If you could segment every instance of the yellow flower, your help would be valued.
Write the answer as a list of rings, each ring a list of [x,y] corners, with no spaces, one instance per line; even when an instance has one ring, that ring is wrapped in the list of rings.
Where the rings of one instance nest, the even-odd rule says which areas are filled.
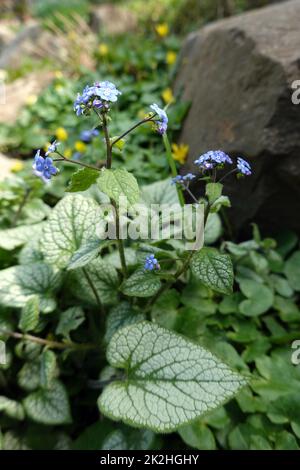
[[[177,54],[173,51],[168,51],[166,55],[166,60],[167,64],[171,66],[172,65],[176,62],[177,56]]]
[[[181,164],[184,164],[186,160],[189,150],[189,146],[185,144],[178,144],[174,143],[173,145],[172,143],[172,151],[173,159],[177,161]]]
[[[56,86],[54,87],[57,92],[58,92],[62,91],[64,87],[60,84],[56,84],[58,85],[54,85]]]
[[[36,95],[29,95],[26,100],[26,104],[30,106],[35,104],[38,98]]]
[[[63,78],[63,74],[60,70],[56,70],[54,73],[56,79],[61,79]]]
[[[76,141],[74,146],[75,150],[81,153],[85,152],[86,148],[86,144],[84,142],[80,141]]]
[[[167,23],[160,23],[162,24],[157,24],[155,27],[155,29],[158,35],[163,38],[164,37],[168,35],[169,31],[169,27]]]
[[[72,149],[70,148],[66,148],[64,152],[63,153],[65,157],[69,159],[70,157],[71,159],[72,153]]]
[[[24,166],[23,162],[19,161],[16,161],[11,167],[11,171],[16,173],[17,172],[21,171],[24,167]]]
[[[101,56],[106,56],[108,54],[109,50],[108,45],[105,43],[100,43],[98,47],[98,51]]]
[[[56,137],[59,141],[63,141],[67,140],[68,137],[68,133],[65,128],[61,127],[60,127],[56,129],[55,133]]]
[[[175,101],[175,99],[173,95],[172,91],[169,87],[162,92],[162,97],[163,99],[166,104],[169,104]]]

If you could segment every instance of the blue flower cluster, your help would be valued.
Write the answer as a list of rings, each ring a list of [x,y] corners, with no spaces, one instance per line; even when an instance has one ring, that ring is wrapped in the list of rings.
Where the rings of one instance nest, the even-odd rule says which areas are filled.
[[[80,133],[80,140],[85,143],[90,143],[93,139],[93,138],[98,136],[99,135],[99,131],[97,129],[94,129],[90,130],[85,130]]]
[[[47,157],[42,157],[40,154],[40,150],[38,150],[35,155],[34,160],[33,168],[35,175],[39,177],[46,183],[50,182],[51,177],[57,174],[59,170],[53,165],[53,161],[50,157],[46,156]]]
[[[160,266],[157,259],[156,259],[154,254],[150,254],[150,255],[146,257],[144,267],[145,270],[147,270],[151,271],[155,269],[160,269]]]
[[[222,165],[228,163],[228,164],[232,164],[233,163],[231,158],[224,152],[220,150],[215,150],[217,151],[209,151],[200,156],[197,160],[194,161],[194,163],[204,170],[208,170],[213,168],[218,165]]]
[[[240,174],[244,175],[249,176],[252,174],[251,167],[249,163],[247,161],[240,157],[238,157],[237,160],[237,169],[238,169]]]
[[[95,82],[93,86],[86,86],[83,91],[82,94],[78,94],[77,98],[74,103],[74,110],[77,116],[88,113],[92,108],[101,109],[105,111],[109,111],[109,103],[117,101],[118,97],[121,93],[112,82],[106,81],[101,82]]]
[[[221,167],[225,164],[233,164],[232,159],[224,152],[220,150],[213,151],[209,151],[200,156],[194,163],[198,166],[204,171],[212,169],[216,167]],[[236,169],[240,175],[250,176],[252,173],[250,164],[242,158],[238,156],[237,161],[237,165]]]
[[[171,180],[171,184],[180,184],[185,185],[191,181],[196,177],[194,174],[190,173],[187,174],[183,176],[182,175],[178,175]]]
[[[154,103],[150,107],[151,110],[154,111],[155,115],[158,115],[159,120],[158,118],[155,122],[157,131],[161,135],[165,134],[167,130],[168,126],[168,117],[165,111],[158,106],[158,105]]]

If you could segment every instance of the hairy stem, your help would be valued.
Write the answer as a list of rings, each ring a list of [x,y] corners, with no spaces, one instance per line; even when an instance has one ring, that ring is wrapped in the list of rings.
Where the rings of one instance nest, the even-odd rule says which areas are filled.
[[[172,153],[171,146],[167,135],[166,132],[163,136],[163,141],[165,146],[168,163],[171,171],[172,177],[176,177],[178,174],[175,162],[173,158]],[[176,184],[176,188],[180,205],[183,207],[185,202],[184,200],[184,196],[182,191],[182,187]]]
[[[92,169],[97,171],[101,171],[101,168],[91,165],[84,163],[79,161],[71,160],[67,158],[60,153],[56,151],[56,153],[62,158],[58,159],[53,159],[54,162],[63,161],[70,164],[75,164],[83,167]]]
[[[111,202],[115,210],[115,214],[116,232],[117,243],[119,252],[120,262],[121,262],[122,272],[125,279],[127,278],[127,268],[125,255],[124,244],[122,238],[120,238],[120,221],[119,212],[116,203],[112,200]]]
[[[27,188],[25,191],[25,192],[15,215],[12,222],[12,225],[15,226],[19,219],[21,215],[23,209],[27,202],[29,197],[32,190],[32,188]]]
[[[115,210],[116,235],[118,248],[120,259],[123,274],[125,279],[127,276],[127,269],[123,241],[120,237],[120,223],[119,212],[116,203],[111,198],[111,203]],[[102,117],[102,125],[104,133],[106,145],[106,151],[107,155],[106,166],[107,169],[111,169],[112,163],[112,145],[110,141],[109,132],[108,128],[107,121],[105,114],[103,112]]]
[[[101,312],[102,314],[103,312],[103,308],[102,303],[99,296],[96,288],[93,282],[86,269],[84,268],[82,268],[82,270],[87,281],[92,290],[98,305]]]
[[[75,343],[71,341],[60,342],[46,339],[34,336],[33,335],[10,331],[0,329],[0,333],[7,336],[17,339],[33,342],[42,345],[49,347],[47,348],[64,350],[65,349],[84,350],[99,349],[99,346],[94,344],[86,343],[81,344]]]
[[[182,266],[178,268],[178,269],[175,274],[173,279],[169,281],[162,285],[156,294],[151,298],[146,306],[145,310],[146,314],[156,302],[161,296],[161,295],[171,288],[174,283],[180,278],[180,276],[184,274],[188,268],[191,261],[196,251],[192,250],[191,250],[188,255]],[[210,206],[211,205],[207,204],[204,215],[204,228],[205,228],[207,221],[208,216],[210,212]]]
[[[134,130],[141,125],[145,123],[153,121],[153,116],[145,118],[134,125],[126,131],[121,135],[116,138],[111,144],[111,148],[112,147],[119,141],[125,137]]]
[[[112,147],[110,141],[109,133],[108,130],[107,119],[105,113],[103,113],[102,116],[102,125],[105,139],[106,145],[106,154],[107,152],[106,167],[107,169],[111,169],[112,163]]]

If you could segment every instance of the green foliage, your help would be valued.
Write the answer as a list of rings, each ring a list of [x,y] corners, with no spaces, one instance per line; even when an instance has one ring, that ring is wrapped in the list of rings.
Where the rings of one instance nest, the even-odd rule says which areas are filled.
[[[205,413],[235,394],[246,381],[243,377],[233,372],[213,355],[199,346],[174,333],[150,323],[143,322],[122,329],[114,335],[109,345],[107,352],[108,361],[113,367],[126,370],[126,376],[121,380],[116,381],[105,388],[98,402],[101,411],[110,418],[143,428],[148,428],[156,432],[169,432]]]
[[[6,343],[7,363],[0,366],[0,384],[6,384],[0,399],[0,449],[168,449],[174,446],[201,449],[299,449],[300,438],[299,391],[300,376],[299,365],[292,363],[292,341],[299,339],[300,314],[299,307],[299,241],[297,235],[286,231],[275,240],[262,237],[254,225],[253,239],[237,243],[225,241],[228,234],[222,226],[221,217],[230,203],[220,183],[207,182],[202,203],[211,210],[205,227],[205,246],[197,252],[188,253],[180,240],[123,241],[126,266],[118,251],[120,240],[101,241],[110,217],[100,209],[99,203],[112,200],[116,207],[120,196],[126,196],[131,205],[142,200],[146,205],[178,203],[177,189],[170,184],[168,163],[160,137],[145,124],[124,138],[123,149],[113,146],[113,169],[97,170],[105,164],[105,146],[101,136],[87,144],[81,155],[73,155],[82,130],[101,127],[96,116],[77,118],[73,112],[73,99],[82,86],[104,77],[114,80],[123,93],[110,115],[109,124],[110,136],[118,137],[145,115],[170,82],[174,69],[166,64],[166,52],[179,50],[175,37],[157,38],[151,33],[147,42],[129,36],[107,40],[108,52],[104,58],[95,50],[96,71],[82,71],[80,80],[66,76],[56,78],[35,103],[24,108],[14,125],[1,125],[0,137],[7,150],[25,156],[55,137],[57,128],[63,126],[69,134],[59,149],[98,169],[82,168],[74,173],[70,163],[61,161],[60,174],[46,186],[31,176],[31,162],[17,176],[0,183],[0,339]],[[177,99],[168,109],[170,138],[175,139],[189,105]],[[154,253],[161,267],[150,272],[143,268],[145,256]],[[176,1],[165,0],[154,5],[160,11]],[[135,224],[133,211],[126,222]],[[49,15],[44,5],[40,16]]]

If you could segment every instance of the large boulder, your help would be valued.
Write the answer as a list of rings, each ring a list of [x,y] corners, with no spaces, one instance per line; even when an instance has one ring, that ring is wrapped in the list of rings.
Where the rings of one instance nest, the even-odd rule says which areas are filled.
[[[222,149],[234,156],[242,155],[252,163],[254,171],[253,176],[237,182],[229,176],[225,190],[233,199],[233,205],[229,215],[234,227],[239,230],[251,221],[255,221],[270,232],[286,227],[300,231],[300,121],[300,106],[292,103],[293,82],[300,79],[300,0],[290,0],[281,4],[264,8],[214,23],[189,36],[184,44],[175,85],[177,92],[182,91],[182,98],[191,102],[191,107],[182,129],[180,140],[190,145],[190,155],[186,170],[196,170],[192,162],[199,155],[209,149]]]

